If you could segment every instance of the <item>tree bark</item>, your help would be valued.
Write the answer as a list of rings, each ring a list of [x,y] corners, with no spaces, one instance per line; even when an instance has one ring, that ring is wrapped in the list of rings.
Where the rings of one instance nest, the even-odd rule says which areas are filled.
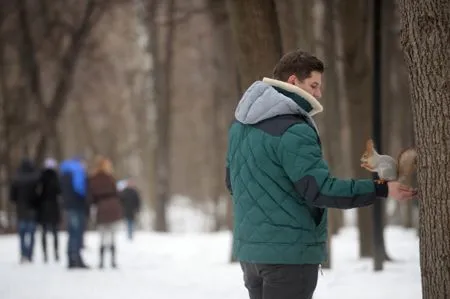
[[[334,0],[330,5],[332,5],[331,24],[330,29],[332,29],[334,38],[332,45],[335,57],[335,68],[336,80],[335,85],[336,99],[338,103],[337,113],[339,114],[340,126],[340,133],[339,133],[341,156],[342,161],[337,170],[337,174],[342,177],[347,178],[352,177],[352,165],[351,161],[352,157],[351,142],[351,132],[348,97],[346,88],[343,56],[343,47],[342,24],[341,15],[339,12],[338,0]],[[335,224],[334,229],[331,233],[336,234],[340,228],[344,226],[344,214],[342,210],[335,211],[334,220]]]
[[[339,7],[343,38],[344,70],[346,91],[348,96],[350,117],[350,125],[352,132],[352,166],[354,174],[357,178],[369,177],[369,173],[360,167],[359,156],[363,153],[365,141],[372,135],[371,116],[371,65],[368,47],[370,38],[368,22],[368,3],[363,0],[354,1],[342,0]],[[368,207],[358,209],[358,221],[360,244],[360,253],[361,257],[367,257],[372,256],[373,252],[372,239],[373,232],[372,217],[372,207]]]
[[[2,128],[1,133],[2,146],[0,149],[0,161],[1,165],[0,172],[4,174],[4,176],[0,176],[0,188],[8,189],[11,171],[10,146],[10,129],[8,100],[9,94],[6,80],[5,63],[5,49],[6,43],[2,32],[0,32],[0,104],[1,102],[0,109],[1,120],[0,125]],[[9,196],[8,192],[0,192],[0,211],[5,213],[7,215],[7,219],[9,220],[8,210]],[[3,24],[5,17],[4,11],[0,10],[0,29]],[[7,221],[6,227],[2,228],[0,223],[0,229],[6,230],[10,223]]]
[[[292,9],[294,0],[274,0],[276,7],[277,13],[277,17],[279,21],[279,25],[282,44],[283,53],[285,53],[296,49],[298,44],[298,38],[300,26],[298,26],[296,15],[295,16],[296,10]]]
[[[407,71],[399,41],[399,17],[397,8],[394,1],[386,1],[383,5],[384,10],[383,23],[383,34],[384,38],[383,59],[384,63],[383,76],[384,81],[383,96],[383,143],[387,153],[394,156],[398,155],[403,149],[413,145],[413,131],[412,118],[411,97],[409,92]],[[396,201],[396,208],[393,218],[390,222],[395,221],[407,228],[413,228],[413,215],[415,208],[415,202],[411,201],[404,204]]]
[[[88,0],[85,6],[82,18],[79,27],[74,30],[71,36],[69,45],[58,66],[58,70],[60,74],[48,107],[47,108],[43,102],[38,104],[44,108],[45,112],[43,123],[48,129],[43,131],[37,144],[35,154],[35,161],[42,161],[47,150],[49,139],[55,138],[56,134],[52,129],[55,128],[59,118],[65,106],[72,87],[73,78],[80,55],[87,39],[92,29],[101,17],[104,11],[103,7],[94,0]],[[34,67],[33,72],[39,70]],[[40,101],[40,97],[35,97]]]
[[[152,53],[155,63],[155,97],[157,113],[156,126],[157,141],[155,153],[155,170],[156,180],[155,189],[156,193],[155,200],[155,230],[161,232],[168,232],[167,219],[167,206],[171,196],[170,181],[170,141],[171,121],[170,117],[171,85],[175,30],[174,16],[175,6],[175,0],[169,0],[166,4],[167,28],[162,40],[163,42],[165,55],[159,55],[164,52],[156,50],[160,45],[154,44]],[[157,28],[155,28],[152,37],[152,43],[158,42],[160,37],[157,32]]]
[[[450,298],[450,142],[450,2],[446,0],[432,0],[414,1],[398,0],[399,10],[401,14],[401,43],[409,73],[410,87],[412,98],[414,133],[418,155],[417,165],[420,203],[420,244],[422,285],[423,299]]]
[[[139,2],[142,6],[143,12],[140,16],[142,22],[146,30],[148,37],[148,41],[146,47],[147,54],[154,62],[149,68],[143,80],[147,81],[142,91],[142,99],[141,108],[148,125],[147,128],[141,129],[139,134],[143,145],[145,144],[145,150],[140,153],[142,163],[144,163],[143,168],[145,179],[145,183],[147,190],[148,206],[151,211],[156,212],[156,169],[157,129],[156,124],[157,115],[153,115],[152,111],[156,111],[157,104],[156,99],[158,82],[161,80],[159,71],[160,65],[159,60],[160,52],[158,43],[159,39],[159,34],[156,22],[156,17],[160,0],[140,0]],[[148,225],[154,228],[154,222]],[[150,133],[151,138],[147,138]]]
[[[283,53],[286,53],[298,49],[309,52],[313,52],[314,44],[314,32],[311,28],[314,22],[313,14],[314,4],[314,0],[305,0],[301,1],[293,0],[275,0],[275,1],[281,36]]]
[[[323,149],[324,155],[330,167],[331,172],[336,176],[338,171],[338,164],[342,161],[340,144],[341,140],[338,138],[329,138],[339,136],[340,128],[340,114],[336,113],[338,104],[336,63],[337,57],[335,50],[334,35],[332,19],[333,11],[336,9],[332,0],[319,1],[320,9],[323,13],[318,15],[316,20],[317,24],[316,39],[316,55],[323,58],[327,63],[327,70],[324,76],[323,84],[325,86],[322,100],[321,101],[327,109],[317,118],[321,137],[323,141]],[[328,240],[327,244],[329,253],[327,261],[323,265],[324,268],[331,268],[331,253],[332,237],[335,230],[336,232],[336,215],[337,209],[329,209],[328,216]],[[327,7],[327,9],[322,8]]]
[[[213,154],[211,155],[212,193],[212,197],[214,204],[215,221],[214,230],[219,231],[223,226],[228,227],[226,217],[223,217],[225,211],[221,201],[228,192],[225,187],[225,179],[224,164],[227,146],[227,133],[232,119],[236,101],[238,97],[235,80],[236,66],[233,62],[232,39],[231,30],[229,24],[229,17],[226,4],[226,0],[208,0],[211,8],[209,14],[212,25],[213,38],[212,39],[212,50],[215,54],[211,57],[213,84],[213,99],[212,112],[210,117],[211,125],[210,131],[213,149]],[[228,204],[232,199],[226,198]]]
[[[223,86],[228,84],[224,84],[221,77],[225,77],[223,73],[218,70],[223,69],[224,65],[223,64],[225,54],[225,45],[220,42],[224,40],[224,32],[221,27],[223,23],[223,14],[226,9],[226,5],[225,1],[214,1],[216,5],[211,11],[210,14],[212,25],[216,33],[214,36],[214,45],[218,45],[214,49],[215,55],[212,62],[213,66],[214,88],[213,86],[212,109],[210,119],[210,136],[212,143],[212,152],[210,164],[212,167],[212,181],[212,190],[211,194],[214,206],[214,231],[219,231],[221,227],[222,222],[220,218],[220,213],[219,209],[221,196],[224,192],[223,164],[225,158],[222,153],[221,130],[220,119],[223,102]]]
[[[230,15],[231,26],[236,47],[236,54],[239,72],[240,84],[243,90],[249,87],[254,81],[262,79],[262,77],[267,76],[271,77],[273,68],[281,57],[282,53],[282,47],[279,26],[275,8],[275,4],[273,0],[228,0],[227,2]]]

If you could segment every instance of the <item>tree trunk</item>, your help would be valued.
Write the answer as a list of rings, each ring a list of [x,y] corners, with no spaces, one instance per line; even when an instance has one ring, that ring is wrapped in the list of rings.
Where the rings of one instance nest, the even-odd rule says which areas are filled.
[[[46,153],[50,140],[56,135],[51,129],[56,127],[60,116],[67,102],[69,93],[72,89],[73,79],[80,56],[88,38],[95,24],[100,18],[103,13],[101,6],[93,0],[88,0],[85,5],[82,17],[78,27],[71,33],[69,44],[58,65],[58,71],[60,75],[56,84],[48,107],[46,107],[43,99],[39,69],[39,65],[30,48],[25,58],[25,64],[29,70],[28,71],[29,79],[32,90],[33,98],[37,101],[42,113],[43,113],[41,123],[43,127],[40,138],[37,144],[35,152],[35,161],[42,161]],[[33,44],[31,37],[24,36],[26,49]],[[23,24],[24,30],[28,30],[28,21]],[[24,8],[26,6],[23,0],[21,2]],[[26,19],[27,15],[22,16]]]
[[[10,167],[10,134],[9,123],[8,94],[5,70],[5,41],[3,36],[3,32],[0,31],[0,104],[0,108],[1,122],[0,122],[2,146],[0,148],[0,212],[7,214],[8,209],[7,208],[9,200],[9,192],[3,192],[3,190],[8,190],[9,180],[8,174]],[[5,13],[0,9],[0,30],[5,19]],[[0,229],[3,229],[1,222],[0,224]]]
[[[155,120],[152,112],[155,110],[154,93],[154,86],[150,86],[151,78],[153,71],[152,66],[149,69],[142,73],[142,87],[136,95],[136,100],[134,101],[133,114],[135,118],[135,126],[137,134],[138,147],[142,150],[139,151],[139,159],[142,164],[140,173],[136,179],[137,183],[141,186],[142,196],[145,201],[143,204],[146,209],[154,210],[154,188],[155,184],[154,180],[155,164]],[[153,53],[147,52],[151,58]],[[149,47],[147,47],[148,52]]]
[[[146,187],[147,206],[152,211],[156,212],[156,158],[157,136],[156,120],[158,116],[152,111],[156,111],[156,102],[157,86],[160,80],[159,73],[160,63],[158,63],[159,59],[159,36],[155,19],[159,5],[159,0],[139,0],[144,11],[140,16],[141,20],[146,29],[146,33],[148,37],[146,48],[147,54],[154,63],[150,66],[143,79],[145,81],[141,96],[141,103],[137,106],[145,119],[146,127],[139,127],[139,135],[141,140],[140,144],[144,145],[144,150],[140,152],[140,159],[143,164],[143,176],[142,181]],[[154,228],[154,221],[148,227]]]
[[[337,4],[337,0],[328,0],[324,1],[325,7],[323,17],[323,43],[325,61],[327,61],[327,69],[324,82],[325,87],[324,92],[325,109],[323,121],[326,129],[325,131],[326,135],[324,144],[325,148],[324,152],[333,174],[339,177],[343,177],[347,175],[350,162],[350,154],[347,135],[348,131],[345,127],[347,120],[347,96],[343,91],[345,83],[339,67],[341,50],[339,42],[340,34],[340,23]],[[343,211],[336,209],[330,209],[330,235],[336,234],[342,225]]]
[[[364,149],[365,141],[372,136],[371,115],[371,68],[370,57],[368,48],[370,35],[368,29],[369,10],[367,1],[361,0],[355,1],[343,0],[340,3],[340,19],[342,23],[344,66],[346,93],[347,91],[348,96],[350,116],[350,125],[352,132],[352,166],[354,174],[357,178],[369,177],[369,173],[360,167],[359,158]],[[358,208],[358,221],[360,244],[360,257],[367,257],[372,256],[373,252],[372,239],[373,232],[372,217],[372,207]]]
[[[409,72],[410,88],[412,100],[414,127],[414,133],[418,155],[418,177],[420,205],[420,242],[422,285],[423,299],[450,298],[450,142],[450,54],[449,50],[450,38],[450,2],[446,0],[434,0],[412,1],[398,0],[399,10],[401,14],[401,42]]]
[[[276,7],[277,13],[277,17],[279,21],[280,35],[281,37],[283,53],[285,53],[296,49],[298,44],[298,32],[300,28],[297,21],[296,14],[296,10],[292,9],[294,0],[274,0]]]
[[[166,30],[162,40],[164,45],[164,52],[157,51],[158,44],[154,45],[154,60],[156,64],[155,69],[155,97],[157,108],[156,131],[157,137],[155,165],[156,184],[155,185],[156,194],[155,199],[155,230],[161,232],[168,232],[166,215],[167,206],[171,196],[170,183],[170,121],[171,82],[173,58],[175,30],[174,14],[175,8],[175,0],[170,0],[165,3],[167,11],[165,15],[168,21]],[[158,42],[155,28],[152,43]],[[159,55],[165,52],[165,55]]]
[[[409,202],[405,204],[404,209],[403,221],[402,223],[403,227],[408,228],[413,228],[414,226],[414,219],[413,221],[414,215],[414,203],[413,201],[409,201]]]
[[[387,153],[391,155],[396,156],[405,148],[413,145],[413,129],[412,120],[411,97],[409,92],[407,72],[398,36],[399,34],[399,17],[395,2],[387,1],[383,5],[384,8],[383,27],[385,39],[384,56],[383,60],[385,61],[383,79],[385,80],[383,93],[384,117],[383,122],[384,126],[383,131],[385,136],[383,143]],[[415,205],[413,201],[404,204],[397,201],[394,217],[389,222],[397,221],[397,224],[401,224],[407,228],[412,228],[414,215]]]
[[[236,66],[233,60],[232,36],[229,24],[229,17],[226,4],[226,0],[208,0],[211,6],[210,15],[212,26],[213,35],[212,44],[212,50],[214,54],[211,62],[212,66],[213,88],[213,102],[210,120],[212,122],[210,131],[213,148],[213,154],[211,155],[212,197],[214,203],[215,223],[214,230],[219,230],[223,227],[228,227],[227,220],[223,215],[227,213],[222,204],[222,200],[228,193],[225,187],[225,178],[224,163],[226,154],[228,130],[231,122],[238,97],[235,80]],[[230,199],[226,197],[227,205]]]
[[[316,46],[316,55],[323,58],[327,63],[327,70],[324,76],[324,85],[325,87],[322,101],[323,105],[327,108],[317,119],[321,137],[323,141],[323,149],[324,155],[330,167],[330,171],[335,175],[337,174],[339,161],[342,161],[341,154],[340,142],[339,138],[331,138],[339,135],[340,127],[340,114],[336,113],[338,104],[337,97],[337,85],[336,61],[337,59],[334,46],[334,40],[335,36],[332,27],[332,17],[334,9],[333,0],[328,0],[324,1],[316,2],[320,7],[321,13],[316,16],[315,32]],[[336,229],[336,213],[337,209],[329,209],[328,218],[328,236],[327,245],[329,254],[327,260],[323,265],[324,268],[331,268],[331,251],[332,237]]]
[[[333,30],[334,41],[333,48],[334,48],[336,81],[335,83],[336,99],[338,103],[337,113],[339,114],[340,126],[340,135],[339,133],[341,155],[342,161],[337,171],[339,176],[347,178],[352,177],[352,165],[351,161],[352,157],[351,142],[351,131],[349,113],[349,108],[348,97],[345,84],[344,62],[342,58],[343,54],[342,22],[338,7],[339,1],[335,0],[331,4],[333,7],[331,16],[332,26],[329,28]],[[344,226],[344,214],[342,210],[336,211],[334,219],[335,223],[334,229],[331,233],[336,234],[340,228]]]
[[[293,0],[275,0],[276,7],[282,41],[282,45],[283,53],[285,53],[298,49],[309,52],[313,52],[314,44],[314,31],[310,28],[314,22],[313,14],[314,4],[314,0],[305,0],[301,1]]]
[[[281,57],[282,53],[282,47],[279,26],[275,8],[275,4],[273,0],[228,0],[227,2],[230,15],[231,26],[236,47],[236,54],[239,72],[240,84],[243,90],[247,89],[254,81],[262,79],[262,77],[267,76],[271,77],[273,68]]]

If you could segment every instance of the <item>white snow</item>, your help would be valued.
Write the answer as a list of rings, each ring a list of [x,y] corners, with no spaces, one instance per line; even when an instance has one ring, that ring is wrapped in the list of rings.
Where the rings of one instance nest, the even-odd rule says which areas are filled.
[[[183,299],[193,298],[198,299],[210,298],[219,299],[243,299],[248,297],[242,281],[242,275],[239,265],[229,263],[231,236],[230,232],[206,233],[189,231],[161,234],[145,231],[139,231],[131,243],[125,238],[125,234],[122,230],[118,236],[118,259],[119,269],[113,270],[108,267],[103,270],[97,269],[98,259],[98,235],[94,232],[87,233],[87,249],[83,252],[87,262],[94,269],[70,271],[66,269],[65,249],[66,241],[66,234],[61,232],[61,251],[62,261],[57,265],[51,258],[49,264],[43,264],[40,243],[40,233],[36,233],[35,263],[26,265],[18,265],[18,241],[16,235],[0,236],[0,299],[95,299],[100,298],[117,299],[121,298],[144,299],[152,298]],[[415,231],[396,227],[387,227],[385,234],[388,253],[394,258],[395,262],[385,263],[384,271],[374,273],[371,259],[361,260],[358,256],[358,233],[352,225],[343,229],[333,240],[332,258],[333,270],[323,270],[323,276],[319,274],[319,280],[314,299],[344,298],[349,299],[377,299],[381,298],[412,299],[421,298],[421,286],[419,262],[419,244]],[[53,252],[51,247],[52,241],[49,235],[50,259]],[[191,219],[193,223],[205,223],[197,219]],[[191,212],[190,215],[202,216]],[[181,213],[176,213],[177,220]],[[108,254],[105,261],[109,262]]]

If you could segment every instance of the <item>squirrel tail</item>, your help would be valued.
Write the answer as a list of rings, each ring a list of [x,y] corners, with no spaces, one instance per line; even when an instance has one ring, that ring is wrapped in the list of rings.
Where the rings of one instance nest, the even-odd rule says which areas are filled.
[[[398,162],[398,177],[408,177],[412,175],[415,171],[416,170],[417,152],[415,148],[411,147],[407,148],[400,153],[397,160]]]
[[[374,141],[372,139],[368,139],[366,142],[366,145],[365,154],[370,157],[373,155],[374,155],[375,151]]]

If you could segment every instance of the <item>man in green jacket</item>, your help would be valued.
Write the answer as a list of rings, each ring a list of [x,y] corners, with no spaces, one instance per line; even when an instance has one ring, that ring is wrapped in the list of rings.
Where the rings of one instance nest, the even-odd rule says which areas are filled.
[[[366,206],[387,196],[401,200],[413,198],[414,191],[406,188],[397,182],[377,183],[370,179],[344,180],[332,177],[324,160],[318,131],[312,116],[324,110],[318,100],[321,96],[321,84],[324,65],[319,59],[300,50],[285,54],[274,68],[273,79],[266,78],[255,82],[246,90],[235,111],[235,121],[229,129],[228,149],[226,164],[226,184],[232,196],[234,211],[233,254],[241,264],[245,284],[251,299],[261,298],[268,299],[312,298],[317,283],[319,266],[326,258],[327,224],[327,208],[349,209]]]

